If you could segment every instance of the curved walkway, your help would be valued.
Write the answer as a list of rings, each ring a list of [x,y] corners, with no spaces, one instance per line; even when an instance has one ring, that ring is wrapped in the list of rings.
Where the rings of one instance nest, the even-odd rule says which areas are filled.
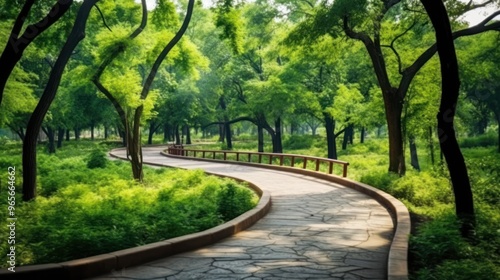
[[[202,169],[208,172],[239,178],[250,182],[271,193],[273,205],[268,215],[246,230],[214,244],[191,252],[183,253],[135,267],[131,267],[92,279],[155,279],[333,279],[387,279],[387,261],[394,229],[393,220],[387,210],[372,198],[355,190],[329,182],[308,176],[241,165],[168,158],[159,153],[166,147],[150,147],[143,150],[144,162],[188,169]],[[124,157],[124,151],[117,151],[114,155]]]

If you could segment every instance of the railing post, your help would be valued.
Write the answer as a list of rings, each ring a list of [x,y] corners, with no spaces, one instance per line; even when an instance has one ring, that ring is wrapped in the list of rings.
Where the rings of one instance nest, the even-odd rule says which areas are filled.
[[[332,174],[333,172],[333,162],[331,161],[329,161],[329,174]]]
[[[194,151],[194,153],[193,157],[197,158],[196,157],[196,151]]]
[[[259,165],[261,163],[262,155],[263,154],[259,154],[258,159],[258,160]]]
[[[213,151],[213,159],[215,159],[215,151]]]
[[[270,154],[269,157],[269,164],[272,165],[272,161],[273,155]]]
[[[239,161],[239,152],[236,152],[236,161]]]
[[[348,164],[344,164],[343,167],[343,177],[347,177],[347,168]]]
[[[225,152],[223,152],[223,158],[225,162],[227,158],[227,153]]]
[[[205,151],[203,151],[202,154],[202,158],[205,158]]]
[[[319,166],[320,160],[318,159],[316,159],[316,171],[319,171]]]
[[[291,167],[294,167],[295,162],[295,158],[293,155],[291,158]]]
[[[284,158],[284,156],[282,155],[280,155],[280,166],[283,166]]]
[[[303,159],[303,169],[306,169],[307,163],[307,159],[305,156]]]
[[[248,153],[248,162],[251,162],[251,153]]]

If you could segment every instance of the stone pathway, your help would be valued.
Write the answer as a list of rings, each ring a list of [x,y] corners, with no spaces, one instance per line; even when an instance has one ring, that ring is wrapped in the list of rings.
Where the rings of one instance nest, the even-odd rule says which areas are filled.
[[[92,279],[96,280],[123,279],[249,279],[387,279],[387,260],[394,227],[392,219],[387,210],[373,199],[352,189],[308,176],[247,166],[168,158],[159,154],[164,147],[144,148],[144,161],[148,163],[157,163],[189,169],[200,169],[249,181],[272,194],[272,208],[268,215],[246,230],[215,244],[193,251],[176,255],[140,266],[128,268]]]

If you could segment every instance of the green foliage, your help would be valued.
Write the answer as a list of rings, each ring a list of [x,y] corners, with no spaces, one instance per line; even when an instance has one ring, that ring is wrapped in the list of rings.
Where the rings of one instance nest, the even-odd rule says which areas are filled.
[[[242,39],[243,36],[241,28],[242,24],[240,11],[232,8],[220,8],[217,14],[216,23],[216,27],[222,28],[221,38],[229,40],[229,43],[234,53],[239,54],[243,52]]]
[[[308,135],[293,135],[286,137],[285,140],[284,139],[283,144],[284,149],[288,150],[307,149],[311,147],[313,143],[314,138],[313,138]]]
[[[448,213],[425,224],[419,228],[417,236],[411,236],[410,241],[410,250],[414,251],[418,261],[416,263],[423,267],[432,267],[442,262],[442,260],[447,259],[456,260],[466,253],[471,246],[461,238],[458,221],[453,213]]]
[[[391,173],[385,172],[381,173],[377,173],[369,174],[365,175],[360,178],[360,181],[367,184],[382,190],[384,191],[388,191],[392,183],[396,178],[397,180],[397,175]]]
[[[493,146],[497,145],[498,141],[499,141],[498,136],[497,136],[493,134],[484,134],[477,136],[473,137],[469,137],[462,139],[460,139],[459,143],[462,148],[483,147]]]
[[[217,204],[218,212],[223,220],[228,220],[232,219],[236,217],[241,213],[245,212],[245,209],[249,209],[253,207],[255,201],[252,194],[249,189],[238,186],[233,183],[229,182],[227,184],[223,185],[218,197]]]
[[[87,162],[87,168],[91,169],[96,168],[104,168],[106,165],[107,161],[106,157],[106,153],[100,150],[94,150],[89,156]]]
[[[416,258],[415,262],[420,269],[415,274],[413,279],[424,280],[438,279],[453,280],[458,279],[462,280],[475,279],[500,279],[500,270],[498,264],[498,248],[491,247],[492,243],[480,242],[479,244],[473,245],[462,238],[460,234],[459,225],[454,214],[450,211],[425,224],[418,229],[418,235],[410,237],[410,249]],[[491,226],[486,231],[492,233],[498,225],[482,224],[489,219],[483,220],[484,215],[481,212],[478,216],[481,222],[478,232],[478,237],[484,237],[485,232],[486,226]],[[495,243],[497,247],[499,235],[497,230]]]
[[[58,262],[100,254],[145,244],[204,230],[216,226],[225,221],[226,217],[233,218],[255,206],[258,199],[251,190],[231,180],[206,175],[200,170],[189,171],[162,168],[158,169],[146,168],[144,185],[132,180],[128,164],[121,161],[109,161],[104,168],[88,169],[86,165],[92,157],[102,159],[103,153],[96,143],[85,141],[69,143],[55,155],[47,155],[40,153],[38,158],[39,166],[40,189],[36,200],[29,202],[22,202],[20,193],[16,196],[16,216],[19,222],[15,229],[23,234],[18,235],[16,241],[20,253],[16,259],[20,265]],[[16,144],[0,148],[0,166],[18,164],[12,153],[19,153],[20,145]],[[0,245],[0,252],[7,254],[7,241]],[[1,227],[0,235],[6,236],[7,227]],[[2,210],[0,218],[5,219],[7,214]],[[2,200],[0,207],[6,207],[6,200]],[[20,191],[20,181],[16,181],[16,188]]]

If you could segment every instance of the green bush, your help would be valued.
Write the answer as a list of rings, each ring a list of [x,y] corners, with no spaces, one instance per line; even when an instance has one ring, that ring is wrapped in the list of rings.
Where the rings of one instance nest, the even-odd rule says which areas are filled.
[[[108,161],[104,168],[87,169],[87,164],[92,156],[86,157],[85,154],[96,153],[101,159],[103,152],[96,152],[96,143],[82,141],[82,143],[69,144],[54,156],[39,152],[39,183],[36,200],[22,203],[21,194],[16,194],[16,215],[18,219],[15,229],[23,234],[17,236],[16,245],[20,255],[15,255],[19,265],[37,264],[63,261],[86,257],[145,244],[204,230],[218,225],[225,220],[218,210],[222,200],[224,204],[237,203],[227,215],[239,215],[255,206],[258,199],[252,191],[235,182],[213,176],[208,176],[201,170],[154,169],[145,167],[144,183],[140,184],[132,179],[130,165],[121,161]],[[7,164],[11,153],[0,148],[0,159]],[[220,198],[230,184],[237,190],[225,199]],[[8,254],[8,242],[0,243],[0,253]],[[0,236],[7,236],[7,227],[0,227]],[[6,200],[0,200],[0,207],[6,208]],[[5,219],[7,214],[2,210],[0,218]],[[21,189],[19,180],[16,184],[17,191]]]
[[[484,134],[474,137],[470,137],[464,138],[459,140],[460,147],[465,148],[479,147],[483,147],[494,146],[498,144],[498,138],[496,135],[492,134]]]
[[[394,181],[388,190],[395,196],[401,199],[404,199],[416,206],[434,206],[436,202],[448,204],[453,202],[453,194],[449,180],[443,177],[438,176],[431,172],[408,172],[407,175]]]
[[[386,172],[379,172],[381,173],[376,173],[364,175],[361,177],[360,181],[369,185],[385,191],[388,191],[390,186],[394,180],[398,179],[398,175]]]
[[[472,280],[470,279],[479,280],[487,280],[500,279],[500,272],[497,266],[489,260],[483,260],[465,259],[463,260],[446,260],[435,268],[433,269],[423,269],[417,273],[415,279],[422,280]]]
[[[244,209],[248,209],[253,207],[251,206],[257,203],[253,200],[251,191],[246,188],[240,187],[231,182],[227,182],[222,188],[218,196],[217,203],[217,209],[219,214],[223,220],[229,220],[234,218],[245,212]]]
[[[283,147],[288,150],[308,149],[309,148],[313,145],[314,139],[315,138],[310,135],[291,135],[287,137],[286,137],[283,142]]]
[[[453,213],[447,213],[436,219],[426,223],[418,229],[418,234],[410,237],[410,249],[416,257],[416,262],[419,267],[423,267],[432,268],[436,266],[446,259],[455,260],[463,258],[470,245],[462,239],[459,228],[459,224]]]
[[[106,153],[100,150],[94,150],[89,156],[87,162],[87,167],[91,169],[96,168],[103,168],[105,167],[107,162]]]

